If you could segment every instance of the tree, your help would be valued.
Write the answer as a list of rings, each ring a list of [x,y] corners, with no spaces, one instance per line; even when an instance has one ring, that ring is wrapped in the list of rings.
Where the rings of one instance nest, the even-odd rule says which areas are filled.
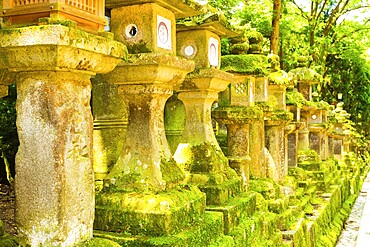
[[[279,47],[279,43],[280,23],[282,6],[282,1],[280,0],[274,0],[273,3],[272,25],[272,31],[270,39],[270,49],[272,53],[277,55],[278,53]]]
[[[323,64],[326,58],[326,56],[330,51],[331,46],[336,42],[335,40],[340,38],[335,31],[338,26],[345,26],[348,22],[345,18],[347,15],[356,11],[365,10],[369,10],[370,6],[366,0],[315,0],[307,1],[305,5],[299,4],[297,0],[291,0],[291,1],[301,13],[301,17],[307,21],[307,28],[309,36],[309,43],[311,55],[313,55],[314,62]],[[367,19],[359,30],[369,29],[368,23]]]

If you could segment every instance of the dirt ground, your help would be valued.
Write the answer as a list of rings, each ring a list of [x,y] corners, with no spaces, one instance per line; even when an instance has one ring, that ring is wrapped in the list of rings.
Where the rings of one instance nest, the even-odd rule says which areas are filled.
[[[15,217],[15,196],[14,192],[11,187],[11,186],[3,184],[0,184],[0,221],[1,219],[4,223],[5,227],[5,232],[14,235],[18,234],[17,233],[17,228],[15,222],[14,215]]]

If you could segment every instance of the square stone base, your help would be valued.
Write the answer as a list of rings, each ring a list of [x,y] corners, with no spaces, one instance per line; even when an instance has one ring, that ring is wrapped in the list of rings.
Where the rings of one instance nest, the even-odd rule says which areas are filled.
[[[199,189],[206,194],[206,204],[209,205],[221,205],[227,201],[229,199],[239,195],[242,193],[242,184],[241,179],[237,178],[234,179],[228,180],[227,180],[220,184],[215,185],[209,184],[202,185],[198,185]]]
[[[227,201],[224,205],[220,206],[208,206],[206,209],[207,211],[222,212],[224,217],[224,234],[229,234],[235,226],[237,226],[243,218],[248,217],[253,215],[256,209],[256,197],[254,193],[245,194]]]
[[[221,240],[222,242],[231,241],[231,245],[222,245],[225,246],[233,246],[233,238],[229,239],[223,235],[223,214],[219,212],[205,212],[194,224],[181,232],[176,234],[158,237],[132,235],[127,233],[116,233],[101,231],[94,231],[94,237],[104,238],[112,240],[123,246],[138,246],[147,247],[151,246],[162,247],[167,246],[175,247],[192,246],[208,246]],[[181,224],[181,220],[177,223]]]
[[[174,189],[156,194],[131,193],[117,192],[102,192],[96,196],[96,204],[94,229],[98,230],[130,233],[134,235],[140,235],[159,236],[172,234],[176,234],[182,231],[189,225],[194,223],[205,212],[205,196],[196,186],[183,186],[183,188]]]

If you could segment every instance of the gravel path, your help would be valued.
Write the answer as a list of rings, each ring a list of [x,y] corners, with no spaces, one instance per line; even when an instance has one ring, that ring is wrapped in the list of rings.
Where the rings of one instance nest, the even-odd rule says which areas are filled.
[[[361,247],[370,246],[370,237],[367,241],[367,245],[362,245],[363,238],[363,234],[366,229],[364,229],[364,222],[360,222],[364,220],[362,216],[369,213],[364,212],[370,210],[370,196],[368,197],[368,193],[370,194],[370,172],[365,180],[358,197],[346,222],[343,230],[337,241],[336,247],[356,247],[354,246]],[[356,245],[359,234],[360,233],[361,244],[360,242]],[[362,227],[360,232],[360,226]],[[370,229],[367,230],[370,231]]]

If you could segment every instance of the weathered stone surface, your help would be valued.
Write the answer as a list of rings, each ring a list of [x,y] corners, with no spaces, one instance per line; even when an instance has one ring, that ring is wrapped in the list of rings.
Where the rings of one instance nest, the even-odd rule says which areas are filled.
[[[249,138],[250,142],[250,155],[251,159],[250,168],[250,175],[251,175],[257,178],[265,178],[267,174],[266,159],[264,150],[265,146],[265,141],[264,122],[263,118],[259,118],[254,121],[250,126],[250,134]]]
[[[167,140],[172,154],[174,154],[176,150],[178,145],[181,141],[182,136],[185,124],[185,109],[184,105],[181,100],[178,99],[177,93],[176,93],[168,99],[165,106],[164,118],[164,122],[166,135]]]
[[[268,100],[268,79],[265,77],[258,77],[256,78],[255,79],[255,102],[267,102]]]
[[[92,163],[92,119],[90,105],[91,82],[89,78],[97,72],[105,73],[113,69],[125,55],[127,51],[121,43],[101,37],[86,33],[76,29],[60,25],[42,25],[20,28],[0,30],[0,67],[14,73],[17,84],[17,127],[20,144],[16,159],[16,220],[23,245],[53,245],[72,246],[80,241],[91,238],[94,216],[94,178]]]
[[[175,160],[192,174],[188,179],[189,183],[196,184],[201,190],[207,194],[207,204],[221,204],[230,197],[240,192],[240,180],[229,166],[228,161],[218,144],[213,130],[211,116],[211,107],[213,103],[218,97],[218,92],[224,90],[230,82],[232,75],[218,70],[214,68],[209,69],[201,69],[188,75],[184,82],[176,89],[179,93],[178,98],[184,103],[186,114],[185,128],[183,133],[181,142],[178,147],[174,156]]]
[[[110,8],[115,8],[125,6],[138,5],[150,3],[154,3],[167,9],[171,10],[175,14],[176,18],[185,18],[185,17],[197,15],[205,11],[204,4],[202,1],[194,0],[129,0],[131,1],[125,0],[126,1],[118,0],[106,0],[106,7],[112,9]]]
[[[240,75],[238,74],[234,74],[234,79],[226,90],[220,93],[219,100],[219,106],[225,107],[230,106],[254,106],[255,98],[255,78],[251,76]]]
[[[107,231],[126,232],[135,235],[159,236],[179,233],[201,216],[204,212],[205,208],[205,196],[196,186],[184,186],[171,190],[167,190],[162,193],[153,194],[135,193],[108,192],[104,191],[97,196],[96,218],[94,224],[95,229]]]
[[[179,183],[184,177],[183,173],[171,158],[171,153],[169,149],[164,130],[164,106],[167,99],[171,96],[173,86],[180,82],[184,79],[186,74],[194,68],[194,63],[174,56],[154,54],[141,54],[130,57],[130,62],[123,62],[111,73],[103,77],[109,82],[119,85],[119,91],[127,102],[129,109],[129,115],[126,139],[118,159],[107,178],[112,186],[128,191],[137,190],[144,191],[151,190],[155,191],[167,189],[172,187]]]
[[[183,57],[194,60],[196,64],[196,68],[203,68],[218,67],[218,69],[220,65],[221,53],[221,44],[219,36],[212,32],[207,30],[193,30],[191,31],[186,31],[178,32],[176,37],[177,39],[177,54]]]
[[[265,139],[266,137],[266,147],[268,150],[274,161],[275,168],[271,167],[271,166],[267,168],[271,170],[268,173],[270,178],[274,179],[276,181],[282,181],[283,177],[287,174],[287,165],[284,158],[285,154],[284,149],[285,145],[284,128],[279,125],[277,126],[266,126],[265,128],[266,134]]]
[[[17,125],[20,144],[16,159],[16,205],[16,220],[18,224],[20,235],[33,245],[60,245],[71,246],[80,240],[92,238],[92,227],[94,216],[94,194],[92,160],[92,120],[89,102],[91,87],[89,76],[70,72],[28,72],[18,74],[17,89]]]
[[[211,107],[213,103],[218,97],[218,92],[225,90],[227,86],[232,78],[232,75],[213,68],[209,69],[203,69],[188,75],[183,84],[182,84],[176,89],[179,93],[178,98],[183,101],[186,112],[186,118],[185,129],[183,133],[183,143],[190,143],[193,145],[198,145],[207,142],[217,147],[218,145],[213,130],[211,118]]]
[[[153,236],[133,235],[125,233],[118,233],[95,231],[94,234],[99,237],[114,240],[122,246],[145,246],[160,247],[169,246],[173,247],[192,246],[214,246],[230,246],[234,246],[232,238],[226,245],[218,245],[216,244],[220,237],[224,237],[223,232],[223,214],[219,212],[205,212],[199,219],[199,220],[190,225],[177,234],[160,236],[157,237]]]
[[[14,73],[8,73],[10,72],[6,69],[0,69],[0,98],[4,97],[8,95],[8,85],[14,82],[14,77],[15,77]]]
[[[270,84],[268,87],[268,102],[273,105],[274,105],[275,110],[286,110],[286,86],[284,85],[280,85]]]
[[[10,71],[16,72],[21,71],[48,70],[54,70],[65,71],[74,69],[89,73],[93,72],[106,73],[112,70],[119,61],[119,58],[123,58],[127,55],[127,50],[123,44],[118,42],[84,32],[77,29],[59,25],[42,25],[38,26],[31,26],[22,28],[4,29],[0,30],[0,68],[6,68]]]
[[[95,178],[97,189],[101,189],[103,184],[102,183],[103,179],[108,173],[118,158],[122,148],[126,132],[128,116],[128,107],[122,98],[118,93],[118,85],[110,84],[103,79],[101,75],[97,75],[92,80],[92,107],[94,122],[93,140],[94,154],[94,163]]]
[[[245,189],[248,187],[250,164],[250,145],[249,141],[250,135],[250,124],[255,120],[262,117],[263,113],[260,109],[252,107],[245,107],[232,106],[228,107],[219,107],[215,109],[212,113],[213,117],[220,123],[226,125],[228,134],[227,139],[227,156],[229,160],[229,164],[242,178]]]
[[[158,53],[175,55],[176,49],[176,33],[175,29],[176,25],[175,20],[175,16],[173,12],[155,3],[148,3],[144,4],[132,5],[112,9],[111,14],[111,30],[115,35],[117,40],[123,42],[127,47],[130,53],[136,54],[139,53]]]

